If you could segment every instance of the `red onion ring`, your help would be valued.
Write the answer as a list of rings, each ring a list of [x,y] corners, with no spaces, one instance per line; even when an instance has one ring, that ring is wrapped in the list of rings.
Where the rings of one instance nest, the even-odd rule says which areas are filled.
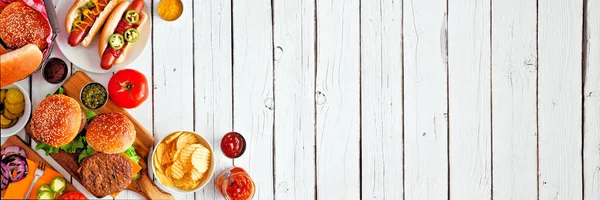
[[[4,163],[0,163],[1,167],[1,172],[2,174],[0,178],[1,179],[0,190],[4,190],[8,185],[10,181],[10,174],[7,172],[9,171],[7,165]]]
[[[14,154],[7,157],[1,161],[4,164],[6,164],[8,170],[7,173],[8,174],[10,178],[10,182],[15,182],[19,181],[23,179],[27,176],[28,172],[28,165],[25,157],[21,156],[17,154]],[[16,170],[16,175],[13,176],[13,172],[15,172]]]
[[[9,146],[1,150],[2,160],[3,160],[7,157],[14,154],[17,154],[23,157],[27,157],[25,151],[21,147],[17,146]]]

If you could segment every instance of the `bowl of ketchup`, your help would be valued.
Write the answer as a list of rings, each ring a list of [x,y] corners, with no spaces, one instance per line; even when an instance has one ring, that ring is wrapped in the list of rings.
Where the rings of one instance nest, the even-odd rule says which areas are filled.
[[[225,156],[229,158],[239,158],[245,151],[246,147],[246,143],[245,139],[240,133],[234,132],[230,132],[226,134],[225,134],[221,141],[221,149]]]

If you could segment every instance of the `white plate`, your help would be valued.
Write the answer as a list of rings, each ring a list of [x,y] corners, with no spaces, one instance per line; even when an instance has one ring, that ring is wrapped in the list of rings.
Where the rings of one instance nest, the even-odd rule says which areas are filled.
[[[56,42],[65,57],[75,65],[83,70],[95,73],[105,73],[114,72],[125,68],[135,60],[143,51],[149,39],[151,30],[151,23],[152,25],[150,14],[151,14],[149,6],[145,4],[143,11],[149,17],[148,22],[140,31],[140,38],[134,43],[132,43],[133,47],[126,58],[123,63],[115,65],[109,70],[105,70],[100,67],[100,57],[98,54],[98,41],[102,29],[100,29],[92,42],[88,47],[84,47],[81,45],[72,48],[68,43],[68,39],[69,35],[65,27],[65,18],[69,10],[73,4],[73,1],[61,0],[56,7],[56,11],[61,30],[56,40]]]
[[[10,128],[6,129],[2,129],[0,132],[2,138],[8,137],[16,134],[24,128],[28,122],[31,114],[31,101],[29,97],[28,92],[22,87],[16,83],[11,84],[11,85],[1,88],[2,89],[17,88],[23,94],[25,103],[24,112],[22,116],[15,125]]]

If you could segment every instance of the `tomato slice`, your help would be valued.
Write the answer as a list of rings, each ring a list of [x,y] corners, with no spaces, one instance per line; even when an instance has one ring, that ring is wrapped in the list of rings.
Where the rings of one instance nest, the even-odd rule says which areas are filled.
[[[60,198],[60,200],[85,200],[87,199],[84,194],[83,194],[79,192],[69,192],[65,194],[63,194]]]

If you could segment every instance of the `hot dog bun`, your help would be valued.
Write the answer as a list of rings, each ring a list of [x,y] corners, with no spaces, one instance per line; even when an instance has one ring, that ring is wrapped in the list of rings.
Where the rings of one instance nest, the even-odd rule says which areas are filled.
[[[114,31],[122,17],[128,8],[129,2],[126,1],[121,3],[116,7],[111,15],[108,19],[104,27],[99,39],[98,50],[99,55],[101,58],[105,50],[108,46],[108,40],[110,36],[114,33]],[[134,43],[131,43],[122,49],[122,53],[120,57],[115,61],[115,64],[119,64],[123,62],[128,54],[131,50]],[[144,12],[140,12],[139,25],[137,29],[139,32],[148,22],[148,16]]]
[[[40,64],[42,60],[42,53],[39,49],[35,44],[29,44],[20,48],[1,55],[0,58],[0,87],[4,87],[20,80],[28,76],[35,71]]]
[[[118,4],[123,2],[125,0],[111,0],[104,9],[100,13],[87,34],[81,43],[85,47],[90,45],[93,39],[108,17],[113,10]],[[71,8],[67,14],[65,21],[65,27],[68,33],[71,33],[72,29],[72,25],[75,20],[79,15],[79,8],[83,6],[91,0],[76,0]]]

